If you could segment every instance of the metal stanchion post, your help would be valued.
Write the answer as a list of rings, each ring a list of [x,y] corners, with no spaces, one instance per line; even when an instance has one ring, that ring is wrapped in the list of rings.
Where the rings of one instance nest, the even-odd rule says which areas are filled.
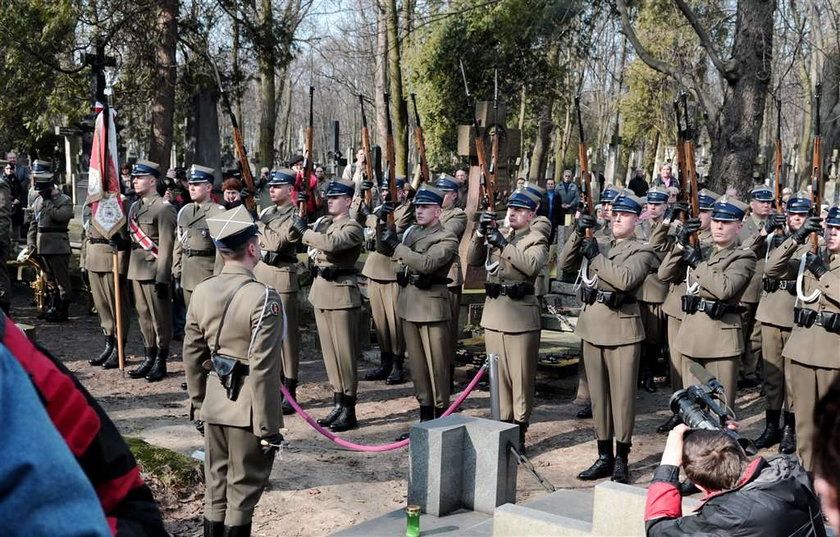
[[[491,418],[494,420],[500,420],[500,406],[499,381],[498,354],[488,354],[489,369],[490,402],[491,412]]]

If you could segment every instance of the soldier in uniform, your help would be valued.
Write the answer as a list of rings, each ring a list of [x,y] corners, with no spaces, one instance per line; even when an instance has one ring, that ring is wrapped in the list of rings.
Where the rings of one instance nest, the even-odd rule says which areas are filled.
[[[824,222],[825,228],[824,233],[819,217],[808,217],[800,227],[783,244],[772,251],[766,265],[766,273],[770,276],[787,274],[787,265],[792,262],[801,262],[793,256],[801,254],[803,244],[809,243],[802,274],[797,276],[802,280],[801,293],[797,292],[794,310],[794,325],[783,351],[792,399],[792,407],[801,419],[796,420],[797,454],[806,470],[813,471],[814,467],[812,440],[813,423],[812,416],[817,402],[828,392],[829,387],[840,372],[840,361],[837,350],[840,346],[840,207],[835,206],[830,209]],[[817,253],[812,253],[809,238],[812,233],[822,233],[825,239],[825,249],[820,248]]]
[[[802,245],[787,263],[777,263],[773,266],[765,264],[762,282],[763,291],[755,319],[760,323],[765,394],[767,405],[765,413],[765,430],[754,443],[760,450],[780,443],[779,451],[789,455],[796,452],[795,419],[791,403],[791,395],[786,380],[787,361],[782,355],[783,349],[790,336],[794,323],[793,313],[796,299],[796,279],[800,257],[808,251],[807,246]],[[812,209],[812,203],[807,193],[801,191],[787,201],[788,222],[785,227],[785,213],[773,213],[767,217],[765,227],[760,234],[762,242],[777,246],[792,233],[801,228]],[[784,425],[780,428],[779,423],[784,408]],[[776,233],[786,228],[788,233]]]
[[[682,298],[686,291],[685,280],[685,272],[676,272],[666,276],[667,268],[660,265],[657,274],[661,280],[669,284],[669,289],[662,306],[662,310],[666,317],[667,327],[667,336],[670,368],[671,390],[675,392],[684,388],[682,376],[682,355],[677,351],[674,343],[677,338],[684,315],[681,304]],[[698,240],[704,250],[711,248],[711,216],[714,203],[721,195],[707,189],[703,189],[698,193],[699,213],[699,221],[696,225],[698,234]],[[657,427],[657,432],[662,433],[668,432],[680,422],[679,417],[671,413],[668,419]],[[668,252],[675,247],[676,241],[668,240]],[[692,230],[691,226],[683,226],[689,234]],[[671,217],[675,219],[679,215],[676,210]],[[677,223],[673,220],[671,224]]]
[[[169,291],[171,281],[176,221],[175,208],[160,197],[156,188],[157,179],[160,175],[159,164],[141,159],[134,166],[132,173],[133,185],[139,199],[129,209],[128,220],[129,233],[132,241],[130,263],[127,277],[132,283],[139,324],[144,343],[144,360],[138,368],[128,372],[131,378],[146,378],[150,383],[166,377],[166,362],[172,337],[172,311]]]
[[[575,232],[568,238],[560,255],[559,264],[565,271],[577,270],[586,259],[589,274],[582,275],[591,281],[582,287],[581,298],[584,303],[575,332],[583,341],[583,358],[590,391],[599,457],[593,465],[579,474],[578,479],[592,480],[610,476],[613,481],[624,483],[629,481],[628,461],[635,418],[635,397],[640,355],[644,332],[639,306],[634,296],[658,260],[651,248],[636,239],[635,232],[643,201],[629,191],[612,200],[612,240],[584,238],[587,229],[595,228],[595,216],[581,215]],[[616,443],[614,452],[613,437]]]
[[[686,294],[682,300],[682,308],[685,314],[676,339],[670,342],[682,356],[682,378],[684,386],[701,382],[689,369],[695,363],[705,368],[723,384],[728,405],[734,409],[739,358],[744,349],[739,302],[755,269],[756,255],[750,250],[737,247],[737,239],[747,207],[742,201],[722,195],[713,205],[711,231],[713,246],[708,254],[702,250],[702,244],[690,245],[689,234],[700,227],[699,221],[692,219],[687,222],[676,246],[663,260],[663,280],[676,281],[691,268]]]
[[[496,214],[490,211],[482,213],[477,232],[472,239],[468,252],[468,264],[487,267],[486,297],[480,325],[485,329],[486,353],[499,355],[499,382],[501,419],[518,424],[520,449],[524,451],[525,437],[533,407],[535,378],[541,328],[540,305],[535,293],[534,282],[547,261],[548,251],[546,235],[530,228],[539,202],[528,190],[518,189],[509,197],[507,213],[509,227],[501,231],[496,225]]]
[[[129,321],[127,283],[125,277],[127,273],[129,262],[130,241],[124,225],[108,240],[91,221],[91,206],[86,204],[83,213],[84,235],[80,260],[80,265],[87,278],[102,331],[106,339],[104,349],[98,357],[88,360],[91,365],[111,369],[119,366],[116,318],[120,318],[124,345],[128,333]],[[120,309],[118,317],[114,283],[113,256],[116,251],[118,256],[120,275]]]
[[[757,259],[755,271],[741,299],[742,304],[747,308],[742,314],[742,324],[744,331],[744,338],[746,343],[739,372],[739,379],[743,385],[747,387],[755,386],[759,383],[756,377],[757,368],[761,360],[762,345],[760,323],[756,322],[755,317],[761,292],[764,263],[766,248],[760,237],[760,231],[764,228],[767,217],[771,214],[774,197],[773,191],[769,187],[759,184],[750,191],[750,215],[745,220],[738,238],[739,243],[751,248],[756,253]]]
[[[400,287],[397,310],[401,319],[407,353],[410,361],[415,393],[420,405],[420,421],[427,421],[441,416],[449,405],[450,379],[451,330],[449,324],[452,315],[447,286],[449,269],[457,253],[458,242],[455,236],[444,228],[440,221],[444,192],[426,183],[418,191],[414,198],[415,212],[417,223],[406,231],[401,242],[396,229],[383,230],[377,243],[377,251],[397,262],[399,267],[398,283]]]
[[[36,160],[32,167],[32,176],[34,180],[34,188],[38,195],[29,205],[30,223],[27,238],[27,250],[29,255],[37,254],[42,262],[46,281],[47,300],[50,305],[44,315],[45,320],[58,322],[67,320],[71,287],[69,265],[71,250],[68,233],[68,225],[74,214],[72,199],[57,188],[47,162]]]
[[[295,184],[296,174],[293,170],[285,168],[271,172],[268,183],[269,195],[273,205],[264,209],[260,214],[257,223],[262,254],[262,261],[253,269],[257,280],[273,288],[279,293],[285,314],[286,328],[286,336],[283,341],[283,364],[284,384],[292,397],[296,399],[296,389],[299,377],[299,334],[298,305],[297,248],[301,237],[291,230],[296,208],[291,202],[291,194]],[[293,414],[294,410],[288,401],[283,402],[283,415]]]
[[[183,296],[184,304],[188,308],[193,290],[200,282],[221,270],[221,261],[208,230],[206,219],[226,211],[224,207],[215,203],[210,196],[215,178],[213,169],[194,164],[188,171],[188,186],[190,202],[184,205],[177,213],[177,227],[172,264],[172,271],[175,293]]]
[[[603,226],[595,230],[594,236],[600,238],[604,237],[611,238],[612,204],[613,200],[618,196],[619,192],[611,185],[607,185],[602,192],[599,199],[599,203],[602,207],[602,211],[605,221]]]
[[[444,193],[440,222],[443,228],[455,236],[459,244],[465,232],[467,221],[466,212],[457,206],[458,197],[461,186],[456,178],[447,174],[442,174],[435,182],[435,186]],[[449,360],[450,380],[454,381],[455,356],[457,348],[457,343],[461,331],[460,318],[460,307],[463,284],[463,273],[459,254],[457,250],[447,277],[451,281],[446,285],[449,292],[449,302],[452,314],[449,322],[450,332],[450,347]]]
[[[310,255],[313,261],[312,272],[314,278],[308,298],[313,307],[327,374],[334,391],[334,408],[326,417],[317,421],[322,425],[328,425],[334,431],[343,431],[358,427],[355,412],[357,385],[357,360],[360,350],[357,335],[361,304],[361,296],[358,286],[355,264],[363,248],[364,234],[362,226],[348,215],[355,187],[352,181],[341,180],[330,182],[327,192],[328,216],[319,222],[315,229],[309,229],[305,220],[296,215],[292,228],[302,242],[310,248]]]
[[[250,535],[253,511],[269,478],[276,450],[283,440],[280,430],[283,425],[280,400],[277,396],[281,384],[282,368],[283,309],[278,292],[255,279],[253,270],[261,258],[256,226],[244,205],[206,219],[214,243],[224,261],[222,272],[197,285],[192,295],[192,306],[188,310],[183,351],[188,390],[192,407],[205,433],[205,506],[204,537],[246,537]],[[208,361],[216,375],[208,376]]]
[[[379,191],[382,202],[377,208],[368,207],[363,199],[359,199],[355,215],[356,220],[363,225],[366,239],[365,244],[368,254],[361,274],[367,278],[368,297],[380,352],[380,367],[366,374],[364,379],[368,381],[386,380],[386,384],[393,385],[405,383],[404,363],[405,359],[405,348],[400,317],[397,312],[397,303],[399,292],[397,277],[398,264],[388,256],[383,255],[375,250],[376,237],[380,232],[389,212],[393,212],[397,234],[402,234],[413,222],[413,206],[406,201],[404,189],[405,178],[397,178],[396,183],[399,206],[386,201],[388,194],[388,183],[383,182]],[[360,190],[362,197],[370,190],[373,195],[373,183],[369,181],[361,181]]]
[[[547,190],[534,183],[527,181],[520,187],[531,194],[537,201],[537,210],[538,214],[531,220],[530,228],[545,235],[549,249],[549,257],[540,272],[535,282],[535,296],[540,300],[549,291],[550,273],[550,265],[552,257],[556,256],[556,251],[552,250],[553,227],[550,220],[544,215],[539,214],[539,213],[546,198]]]

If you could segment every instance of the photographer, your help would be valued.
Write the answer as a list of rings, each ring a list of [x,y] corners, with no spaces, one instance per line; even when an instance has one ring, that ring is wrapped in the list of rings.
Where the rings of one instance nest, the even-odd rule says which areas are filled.
[[[661,462],[648,489],[645,517],[646,533],[649,537],[660,537],[681,535],[772,536],[826,536],[818,499],[810,488],[809,479],[803,467],[792,457],[783,455],[765,459],[760,457],[750,460],[736,440],[722,431],[704,430],[692,430],[681,424],[670,431]],[[678,481],[680,468],[705,494],[702,505],[697,509],[695,516],[682,517],[681,500]]]
[[[840,377],[837,377],[817,405],[814,411],[814,435],[813,439],[815,468],[814,487],[821,499],[826,517],[835,534],[840,534]]]

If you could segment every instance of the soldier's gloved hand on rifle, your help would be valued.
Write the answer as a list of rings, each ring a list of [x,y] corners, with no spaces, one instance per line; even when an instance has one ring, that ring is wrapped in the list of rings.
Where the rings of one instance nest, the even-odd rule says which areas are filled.
[[[488,210],[484,210],[481,214],[479,220],[479,236],[486,236],[489,228],[496,227],[496,216],[495,212]]]
[[[577,222],[575,229],[576,234],[580,237],[584,237],[587,230],[595,228],[597,224],[597,220],[593,215],[585,214],[581,214],[581,215]]]
[[[306,202],[308,199],[308,193],[305,191],[301,190],[297,192],[296,197],[297,195],[296,200],[298,205],[303,202]]]
[[[161,282],[155,282],[154,287],[155,293],[158,298],[165,299],[169,297],[169,283]]]
[[[594,238],[586,238],[582,241],[580,249],[581,255],[587,259],[587,260],[591,260],[595,257],[600,253],[599,247],[596,239]]]
[[[804,244],[811,233],[822,233],[821,218],[813,216],[807,218],[801,227],[797,230],[793,232],[792,237],[798,244]]]
[[[773,233],[775,234],[772,234],[771,244],[771,248],[775,249],[779,247],[785,241],[786,237],[784,234],[779,234]]]
[[[290,234],[296,239],[300,239],[306,231],[308,229],[308,225],[307,221],[299,216],[295,216],[291,227]]]
[[[182,300],[184,299],[184,291],[182,286],[180,276],[173,279],[174,285],[174,293],[176,297]]]
[[[691,268],[695,268],[703,261],[701,249],[699,244],[695,246],[685,245],[682,254],[682,258]]]
[[[388,215],[394,212],[395,207],[393,202],[388,201],[384,201],[374,212],[375,213],[380,222],[386,222]]]
[[[372,190],[374,184],[372,181],[366,180],[361,182],[360,189],[363,192]]]
[[[359,213],[366,218],[372,214],[371,210],[368,205],[364,202],[360,202],[358,209]]]
[[[677,235],[677,241],[685,248],[690,248],[690,237],[695,233],[701,229],[701,223],[699,218],[689,218],[682,226]]]
[[[489,244],[501,250],[505,248],[508,244],[508,242],[500,231],[496,228],[491,228],[493,229],[488,229],[486,239]]]
[[[240,197],[244,200],[247,198],[252,196],[252,194],[247,188],[243,188],[240,192]]]
[[[205,435],[205,425],[203,420],[195,420],[194,423],[195,428],[200,434],[203,438]]]
[[[783,228],[786,222],[786,217],[784,213],[778,213],[774,212],[767,217],[765,221],[765,231],[769,234],[774,232],[775,230]]]
[[[377,252],[388,257],[392,256],[396,248],[399,244],[399,239],[395,230],[391,229],[386,229],[380,236],[375,248]]]
[[[283,435],[278,432],[270,435],[262,436],[260,441],[262,452],[267,456],[273,456],[280,448],[284,439]]]
[[[806,255],[805,267],[819,280],[824,274],[830,270],[829,266],[821,255],[808,252]]]
[[[687,216],[690,215],[690,208],[688,204],[684,202],[678,202],[673,205],[671,212],[671,216],[672,220],[679,219],[683,213]]]

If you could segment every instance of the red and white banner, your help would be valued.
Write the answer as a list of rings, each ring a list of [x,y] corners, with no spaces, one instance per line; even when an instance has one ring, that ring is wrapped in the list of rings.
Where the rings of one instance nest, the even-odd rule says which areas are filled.
[[[115,123],[115,112],[111,109],[106,107],[97,114],[91,152],[86,203],[91,205],[92,217],[91,221],[105,237],[110,238],[116,233],[125,222],[125,212],[120,193],[118,166],[117,141]],[[107,137],[105,125],[107,113]]]

